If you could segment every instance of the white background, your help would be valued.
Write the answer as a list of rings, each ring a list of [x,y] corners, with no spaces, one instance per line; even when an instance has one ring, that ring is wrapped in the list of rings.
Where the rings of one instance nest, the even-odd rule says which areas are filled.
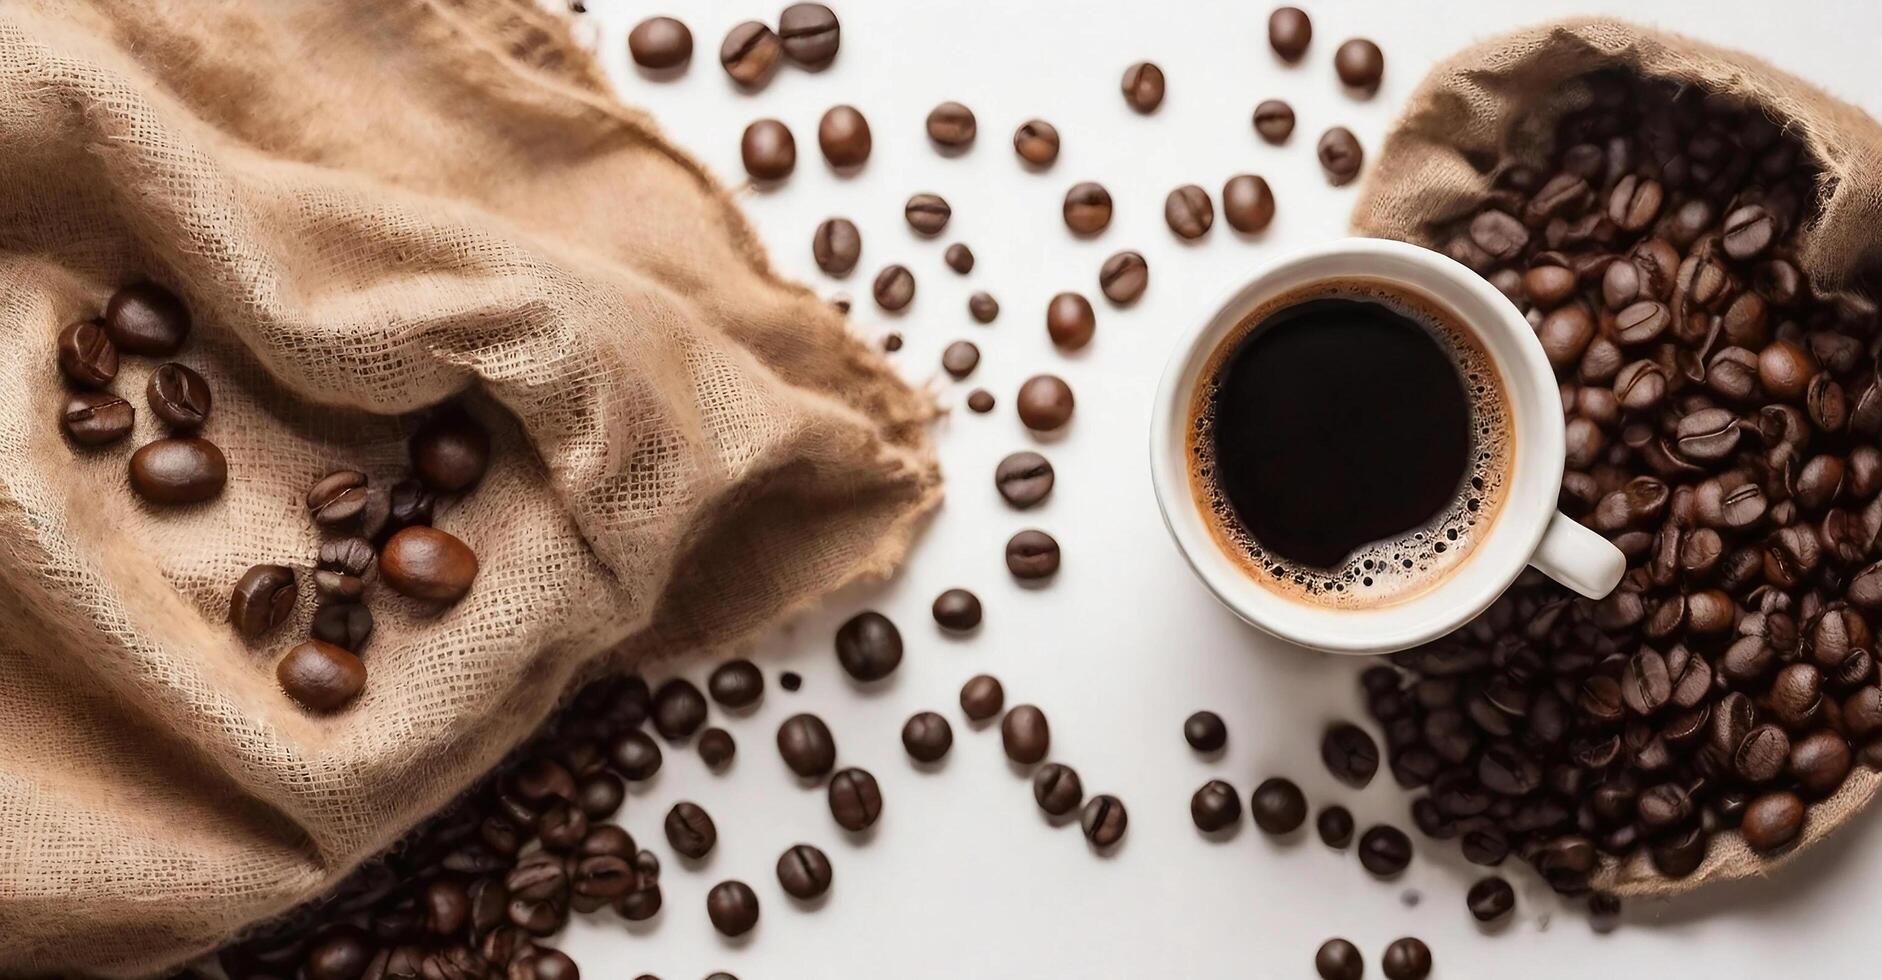
[[[1239,0],[831,0],[844,25],[837,63],[816,75],[788,66],[759,94],[735,91],[715,57],[725,30],[746,17],[773,21],[784,0],[592,0],[584,24],[620,90],[731,184],[740,182],[739,132],[757,117],[782,118],[798,136],[798,171],[779,188],[739,193],[780,268],[829,294],[854,295],[857,331],[906,335],[897,363],[950,407],[983,385],[1000,400],[991,416],[956,411],[935,428],[949,497],[896,581],[845,594],[752,653],[767,670],[767,699],[747,717],[714,716],[739,739],[740,758],[726,775],[710,775],[689,747],[669,747],[663,771],[631,795],[623,822],[666,861],[664,913],[645,924],[581,915],[564,942],[590,977],[694,980],[720,968],[746,979],[886,977],[1309,977],[1315,947],[1334,934],[1356,941],[1376,978],[1380,952],[1393,937],[1416,933],[1433,948],[1439,977],[1875,975],[1882,819],[1865,819],[1769,881],[1718,887],[1687,901],[1629,906],[1622,930],[1600,937],[1513,859],[1503,869],[1520,893],[1513,922],[1481,930],[1464,910],[1463,891],[1482,871],[1416,834],[1418,857],[1401,881],[1381,883],[1307,833],[1276,842],[1244,826],[1227,840],[1203,840],[1186,813],[1190,793],[1208,778],[1226,778],[1245,796],[1262,777],[1283,773],[1302,783],[1315,807],[1335,802],[1409,828],[1406,799],[1386,773],[1358,793],[1331,781],[1316,758],[1318,733],[1329,720],[1363,716],[1353,679],[1359,666],[1267,643],[1215,605],[1182,564],[1157,516],[1144,460],[1151,393],[1172,339],[1277,250],[1340,235],[1356,191],[1326,186],[1312,152],[1323,128],[1346,124],[1373,153],[1397,108],[1432,62],[1477,38],[1554,16],[1608,10],[1754,50],[1875,111],[1882,6],[1851,2],[1476,0],[1310,3],[1316,38],[1303,64],[1283,66],[1264,43],[1268,4]],[[1052,720],[1052,756],[1129,806],[1127,842],[1110,857],[1093,856],[1075,827],[1048,824],[992,731],[967,726],[955,701],[962,681],[983,670],[1005,681],[1009,701],[1038,703]],[[821,713],[834,729],[842,762],[871,769],[887,797],[881,824],[859,841],[833,825],[822,790],[801,787],[777,759],[775,727],[800,709]],[[1193,181],[1217,196],[1225,177],[1262,173],[1279,197],[1279,216],[1265,237],[1240,238],[1221,221],[1200,245],[1179,243],[1161,221],[1166,191]],[[830,645],[835,625],[862,607],[880,609],[900,623],[909,653],[898,674],[864,691],[839,672]],[[680,15],[696,36],[692,66],[675,80],[641,77],[624,52],[627,29],[655,12]],[[1064,437],[1041,447],[1011,413],[1017,383],[1040,370],[1061,373],[1078,393],[1077,418]],[[816,121],[829,105],[857,105],[874,128],[875,153],[859,176],[833,175],[816,151]],[[994,463],[1021,448],[1042,448],[1059,473],[1052,500],[1028,514],[1006,509],[990,485]],[[1003,541],[1027,525],[1048,528],[1064,545],[1065,568],[1046,589],[1017,589],[1002,566]],[[820,845],[835,864],[835,889],[813,909],[786,898],[772,873],[777,854],[799,840]],[[1085,291],[1099,311],[1096,342],[1070,358],[1053,351],[1042,326],[1046,299],[1063,288]],[[699,867],[672,858],[659,827],[667,807],[680,798],[701,802],[719,823],[720,845]],[[725,877],[749,881],[763,903],[760,926],[740,942],[719,938],[703,913],[706,890]],[[812,228],[829,215],[847,215],[863,230],[863,262],[846,282],[822,277],[809,257]],[[1387,55],[1385,86],[1369,101],[1344,94],[1330,65],[1335,46],[1356,33],[1378,40]],[[1073,240],[1058,217],[1063,190],[1084,178],[1104,182],[1117,202],[1116,220],[1097,240]],[[902,720],[922,708],[942,711],[955,724],[956,748],[933,772],[915,769],[898,743]],[[946,98],[966,102],[979,116],[980,139],[969,154],[944,159],[922,134],[926,110]],[[1095,289],[1102,258],[1127,247],[1148,256],[1151,289],[1133,309],[1112,308]],[[984,628],[965,641],[939,635],[927,612],[934,594],[956,584],[976,590],[988,609]],[[1010,148],[1013,128],[1034,115],[1057,124],[1065,150],[1048,172],[1024,170]],[[1157,114],[1140,117],[1121,102],[1118,76],[1139,58],[1162,65],[1170,94]],[[904,262],[918,278],[917,299],[903,316],[883,316],[867,298],[876,269]],[[1232,734],[1222,758],[1199,759],[1179,735],[1183,717],[1202,706],[1222,713]],[[955,211],[943,238],[918,240],[902,221],[902,202],[914,191],[940,192]],[[1262,144],[1248,125],[1253,105],[1271,96],[1293,103],[1300,125],[1288,146]],[[967,383],[950,383],[937,367],[940,349],[959,337],[977,342],[984,361]],[[976,288],[996,294],[1003,315],[983,328],[964,309]],[[943,247],[965,240],[979,261],[965,278],[943,266]],[[805,675],[799,694],[775,686],[781,668]],[[710,663],[683,667],[702,684]]]

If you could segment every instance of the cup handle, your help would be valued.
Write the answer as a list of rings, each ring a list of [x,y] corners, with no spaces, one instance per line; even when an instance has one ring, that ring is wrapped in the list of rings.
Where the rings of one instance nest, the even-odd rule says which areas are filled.
[[[1626,558],[1609,540],[1560,512],[1553,516],[1530,563],[1552,579],[1591,599],[1599,599],[1610,593],[1618,584],[1625,570]]]

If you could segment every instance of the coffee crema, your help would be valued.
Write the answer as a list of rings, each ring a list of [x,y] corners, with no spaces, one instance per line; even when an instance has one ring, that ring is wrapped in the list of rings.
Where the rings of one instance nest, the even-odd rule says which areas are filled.
[[[1498,371],[1478,340],[1441,304],[1405,286],[1356,276],[1311,284],[1267,301],[1246,316],[1210,353],[1188,411],[1189,482],[1219,546],[1258,581],[1291,599],[1340,608],[1377,607],[1410,599],[1443,580],[1462,565],[1493,525],[1510,477],[1514,451],[1510,404]]]

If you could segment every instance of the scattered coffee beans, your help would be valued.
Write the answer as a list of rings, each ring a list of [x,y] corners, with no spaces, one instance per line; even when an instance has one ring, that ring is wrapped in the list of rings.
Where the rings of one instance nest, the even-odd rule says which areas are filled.
[[[159,366],[151,374],[148,380],[146,393],[151,410],[160,420],[173,429],[191,433],[204,425],[211,406],[211,395],[208,385],[198,373],[182,364],[171,362]]]
[[[667,814],[664,823],[666,838],[675,851],[685,857],[693,859],[703,858],[715,846],[717,838],[715,825],[705,810],[694,803],[682,801],[674,805]]]
[[[1404,832],[1389,825],[1375,825],[1367,830],[1359,840],[1359,860],[1367,871],[1378,877],[1391,877],[1401,872],[1408,866],[1412,856],[1412,844]]]
[[[828,891],[833,879],[833,869],[825,853],[813,845],[797,844],[783,852],[777,861],[776,872],[780,885],[787,894],[800,900],[808,900],[816,898]]]
[[[1330,184],[1340,186],[1350,183],[1359,173],[1363,165],[1363,151],[1357,138],[1345,127],[1333,127],[1323,133],[1318,143],[1317,152],[1320,164]]]
[[[483,426],[461,410],[447,409],[439,413],[416,432],[410,440],[409,449],[414,472],[427,488],[440,493],[460,493],[476,485],[488,469],[491,449],[490,436]]]
[[[720,665],[709,675],[707,689],[713,701],[727,708],[738,709],[752,706],[763,696],[764,684],[762,672],[749,659],[731,659]]]
[[[330,473],[315,484],[309,491],[306,501],[310,516],[316,524],[326,527],[337,527],[357,519],[364,510],[368,499],[368,479],[365,473],[343,468]]]
[[[72,383],[82,388],[101,388],[109,384],[116,376],[119,366],[119,351],[98,322],[89,319],[68,324],[57,337],[57,358],[60,369]]]
[[[1363,958],[1356,946],[1344,939],[1334,938],[1326,941],[1320,946],[1315,955],[1315,969],[1321,980],[1361,980],[1364,973]]]
[[[1016,397],[1016,409],[1022,422],[1027,428],[1036,432],[1047,432],[1057,430],[1069,422],[1074,410],[1074,398],[1070,387],[1061,379],[1052,375],[1035,375],[1022,384]]]
[[[865,611],[854,616],[840,626],[835,636],[836,655],[845,672],[858,681],[868,682],[879,681],[894,672],[901,662],[903,654],[903,643],[899,630],[891,620],[876,611]]]
[[[1214,712],[1205,710],[1192,713],[1185,721],[1183,731],[1185,739],[1194,750],[1206,753],[1220,751],[1226,744],[1228,735],[1226,726],[1220,716]]]
[[[1342,849],[1351,844],[1356,827],[1353,815],[1345,807],[1334,805],[1325,808],[1316,816],[1316,831],[1323,843],[1329,847]]]
[[[366,680],[366,669],[357,656],[342,648],[317,640],[308,640],[294,646],[277,665],[277,678],[283,692],[306,709],[319,713],[330,713],[350,703],[361,692]]]
[[[1121,839],[1128,825],[1128,814],[1123,804],[1117,797],[1106,794],[1092,796],[1085,804],[1080,815],[1081,830],[1091,846],[1101,850],[1115,846]]]
[[[457,602],[469,591],[478,573],[479,565],[476,555],[464,542],[445,532],[426,526],[412,526],[399,531],[388,540],[380,555],[380,573],[383,580],[397,592],[413,598],[445,603]]]
[[[1003,687],[997,679],[985,674],[975,676],[965,683],[960,693],[959,701],[964,714],[970,721],[984,721],[999,715],[1003,707],[1004,699]]]
[[[826,724],[815,715],[801,713],[787,718],[777,732],[777,745],[781,756],[789,768],[798,776],[807,779],[821,778],[834,768],[836,750],[833,738]]]
[[[656,16],[641,21],[629,32],[628,41],[630,55],[636,64],[646,69],[663,70],[676,68],[689,62],[693,50],[693,36],[684,23],[672,17]]]
[[[860,256],[861,248],[860,232],[850,220],[841,217],[827,219],[819,224],[813,236],[812,249],[813,259],[821,270],[827,274],[836,277],[845,276],[854,269]]]
[[[189,312],[179,298],[161,286],[146,282],[126,286],[116,291],[108,300],[103,319],[104,329],[117,349],[124,353],[145,356],[168,356],[179,350],[189,335],[192,324]]]
[[[129,460],[129,476],[133,490],[148,502],[160,505],[179,505],[205,502],[220,495],[227,481],[227,461],[220,449],[206,440],[192,437],[158,439],[138,449]]]
[[[291,617],[298,597],[296,578],[292,570],[282,565],[261,564],[252,567],[236,582],[231,595],[229,621],[243,639],[252,641]]]
[[[969,299],[968,307],[970,314],[975,321],[982,324],[992,323],[997,317],[999,312],[999,305],[996,299],[989,293],[982,291],[971,294]]]
[[[1290,103],[1277,99],[1269,99],[1259,103],[1253,112],[1252,121],[1254,129],[1263,140],[1273,145],[1281,145],[1287,141],[1295,127],[1296,117]]]
[[[1269,226],[1275,214],[1275,200],[1267,182],[1260,176],[1243,174],[1231,178],[1225,183],[1222,193],[1224,219],[1237,231],[1247,234],[1260,233]]]
[[[135,409],[128,401],[110,392],[78,391],[69,396],[61,413],[60,421],[65,433],[75,442],[84,446],[101,446],[117,442],[130,434],[134,426]]]
[[[1062,208],[1062,216],[1067,227],[1075,234],[1083,236],[1094,235],[1103,230],[1110,222],[1113,211],[1112,199],[1107,190],[1100,184],[1088,181],[1075,184],[1066,193]]]
[[[1049,166],[1056,161],[1060,151],[1060,135],[1053,125],[1043,120],[1033,119],[1022,124],[1015,132],[1013,141],[1016,154],[1027,164],[1041,168]]]
[[[1079,807],[1083,800],[1082,782],[1075,771],[1062,764],[1053,763],[1042,766],[1034,773],[1032,785],[1036,804],[1050,816],[1063,816],[1071,813]]]
[[[821,152],[832,167],[843,169],[861,167],[868,159],[873,147],[872,135],[868,122],[861,112],[849,105],[838,105],[826,111],[819,124],[818,136]]]
[[[950,749],[953,741],[951,727],[944,717],[932,711],[923,711],[911,716],[903,726],[901,737],[905,750],[910,757],[921,763],[933,763],[944,757]]]
[[[1062,292],[1051,298],[1046,313],[1046,327],[1052,343],[1061,350],[1070,351],[1081,349],[1091,341],[1095,333],[1095,314],[1089,301],[1076,292]]]
[[[847,831],[858,832],[868,829],[879,818],[884,802],[874,776],[863,769],[852,767],[838,771],[832,776],[827,793],[831,813],[838,825]]]
[[[873,293],[877,305],[886,311],[895,312],[906,308],[914,298],[916,286],[914,276],[906,267],[899,264],[892,264],[880,270],[873,284]]]
[[[1361,90],[1369,94],[1377,89],[1384,71],[1384,57],[1378,46],[1370,40],[1356,38],[1343,42],[1335,52],[1335,69],[1342,82],[1349,87]]]
[[[941,196],[930,193],[917,193],[909,198],[905,206],[905,218],[910,227],[919,234],[932,237],[944,230],[951,216],[951,208]]]
[[[963,275],[970,273],[975,265],[975,256],[967,245],[957,242],[949,245],[944,253],[944,262],[954,271]]]
[[[819,3],[795,3],[785,8],[780,15],[777,33],[785,56],[803,67],[816,70],[826,67],[835,59],[840,46],[840,24],[835,14],[829,7]]]
[[[885,335],[882,341],[882,347],[885,352],[892,353],[899,351],[903,347],[904,341],[900,333],[892,331]]]
[[[1380,757],[1377,744],[1370,734],[1357,726],[1347,723],[1339,723],[1329,727],[1323,736],[1321,747],[1321,757],[1329,772],[1337,779],[1355,788],[1363,788],[1368,785],[1377,771]]]
[[[991,411],[995,406],[995,400],[993,395],[984,389],[975,389],[966,397],[966,405],[972,411],[979,414],[984,414]]]
[[[1198,829],[1205,833],[1217,832],[1234,825],[1239,821],[1242,810],[1240,799],[1233,786],[1222,780],[1211,780],[1198,789],[1192,797],[1190,808],[1192,820]]]
[[[1268,26],[1269,43],[1276,54],[1286,61],[1293,62],[1299,60],[1309,45],[1312,35],[1311,21],[1307,14],[1298,7],[1284,6],[1275,9],[1270,15]]]
[[[1287,834],[1297,829],[1306,821],[1307,805],[1303,793],[1295,783],[1285,778],[1272,777],[1258,785],[1251,797],[1250,812],[1258,828],[1270,835]]]
[[[800,689],[802,684],[801,675],[790,671],[781,673],[779,681],[780,687],[788,692],[794,692]]]
[[[1051,492],[1054,482],[1054,472],[1050,463],[1039,452],[1023,451],[1007,455],[996,468],[994,482],[999,493],[1008,504],[1019,509],[1029,508],[1043,501]]]
[[[1146,260],[1140,253],[1128,250],[1116,253],[1106,259],[1100,270],[1099,281],[1102,292],[1111,302],[1122,305],[1133,303],[1143,295],[1148,283],[1148,268]]]
[[[938,625],[945,630],[958,633],[970,631],[978,627],[982,620],[982,605],[977,596],[967,589],[953,588],[940,593],[932,604],[932,615]]]
[[[961,340],[950,343],[944,350],[942,357],[942,365],[945,372],[955,380],[961,380],[971,374],[980,361],[980,353],[978,347],[970,341]]]
[[[741,159],[746,170],[753,179],[761,181],[777,181],[788,177],[795,169],[796,151],[794,138],[787,126],[776,119],[760,119],[747,126],[741,140]]]
[[[1153,113],[1161,104],[1165,96],[1165,77],[1159,66],[1150,62],[1138,62],[1128,67],[1122,76],[1121,89],[1126,103],[1138,113]]]
[[[942,147],[952,149],[964,149],[972,143],[976,135],[977,127],[975,116],[968,107],[958,102],[948,101],[938,105],[927,115],[926,130],[931,140]]]
[[[1381,961],[1382,970],[1387,980],[1422,980],[1429,975],[1433,964],[1431,952],[1424,942],[1412,937],[1404,937],[1394,941],[1386,948]]]
[[[708,710],[706,698],[694,684],[684,678],[673,678],[663,682],[653,695],[651,718],[658,732],[670,741],[681,740],[691,736],[703,726]]]
[[[1196,184],[1182,185],[1171,191],[1166,198],[1164,213],[1167,225],[1179,237],[1186,240],[1199,239],[1211,229],[1214,219],[1214,208],[1207,192]]]
[[[778,36],[766,25],[753,20],[736,24],[727,34],[720,49],[720,61],[727,74],[740,85],[749,88],[759,87],[769,80],[775,72],[782,55],[782,45]]]
[[[1060,548],[1055,539],[1045,532],[1035,529],[1027,529],[1016,533],[1008,541],[1005,551],[1005,558],[1008,569],[1015,578],[1028,581],[1040,580],[1052,577],[1058,571],[1061,560]]]
[[[1021,704],[1008,711],[1001,721],[1002,746],[1009,759],[1023,765],[1035,764],[1045,759],[1050,743],[1049,727],[1044,713],[1038,707],[1028,704]]]
[[[756,924],[759,917],[759,903],[754,891],[745,883],[733,880],[719,883],[709,891],[706,904],[708,916],[715,929],[725,936],[736,937],[749,932]]]
[[[631,731],[620,736],[610,745],[609,758],[612,765],[629,781],[643,781],[652,777],[662,766],[663,754],[657,743],[643,732]]]
[[[1490,876],[1475,882],[1470,888],[1466,897],[1467,906],[1472,916],[1479,922],[1490,922],[1509,914],[1514,907],[1515,895],[1512,886],[1502,877]]]
[[[731,764],[736,754],[736,742],[729,732],[721,728],[713,727],[701,732],[697,741],[697,748],[702,761],[708,768],[715,772],[721,771]]]

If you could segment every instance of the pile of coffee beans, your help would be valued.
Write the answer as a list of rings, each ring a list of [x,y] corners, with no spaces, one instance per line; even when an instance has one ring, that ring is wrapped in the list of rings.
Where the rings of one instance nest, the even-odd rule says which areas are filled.
[[[1836,793],[1854,764],[1882,766],[1882,710],[1871,616],[1882,612],[1882,406],[1876,313],[1817,295],[1796,262],[1819,173],[1777,120],[1701,90],[1601,73],[1584,79],[1593,105],[1559,121],[1555,155],[1546,167],[1499,162],[1491,200],[1456,228],[1444,249],[1501,288],[1529,317],[1560,380],[1568,442],[1561,508],[1617,545],[1630,567],[1616,592],[1595,602],[1529,577],[1470,626],[1364,674],[1367,702],[1386,735],[1390,769],[1401,786],[1428,790],[1411,805],[1415,822],[1428,836],[1459,840],[1467,859],[1492,866],[1515,854],[1563,894],[1587,894],[1610,863],[1643,853],[1660,875],[1678,879],[1702,866],[1718,834],[1734,832],[1758,854],[1781,853],[1807,829],[1811,804]],[[1498,915],[1510,902],[1507,886],[1472,889],[1471,911]],[[1611,919],[1615,904],[1599,895],[1590,910]]]
[[[316,527],[331,536],[321,544],[311,577],[318,603],[310,624],[310,637],[292,647],[277,664],[276,677],[285,694],[309,711],[328,713],[349,705],[363,689],[368,675],[361,655],[374,626],[366,600],[368,577],[376,565],[379,579],[399,594],[430,603],[451,604],[470,590],[480,567],[474,551],[458,537],[431,526],[439,498],[469,491],[480,482],[490,463],[489,432],[458,405],[436,409],[408,441],[413,475],[385,490],[372,486],[366,473],[349,469],[335,470],[315,483],[306,496],[307,514]],[[299,591],[295,570],[268,562],[253,566],[234,584],[228,620],[242,638],[251,643],[292,617]]]

